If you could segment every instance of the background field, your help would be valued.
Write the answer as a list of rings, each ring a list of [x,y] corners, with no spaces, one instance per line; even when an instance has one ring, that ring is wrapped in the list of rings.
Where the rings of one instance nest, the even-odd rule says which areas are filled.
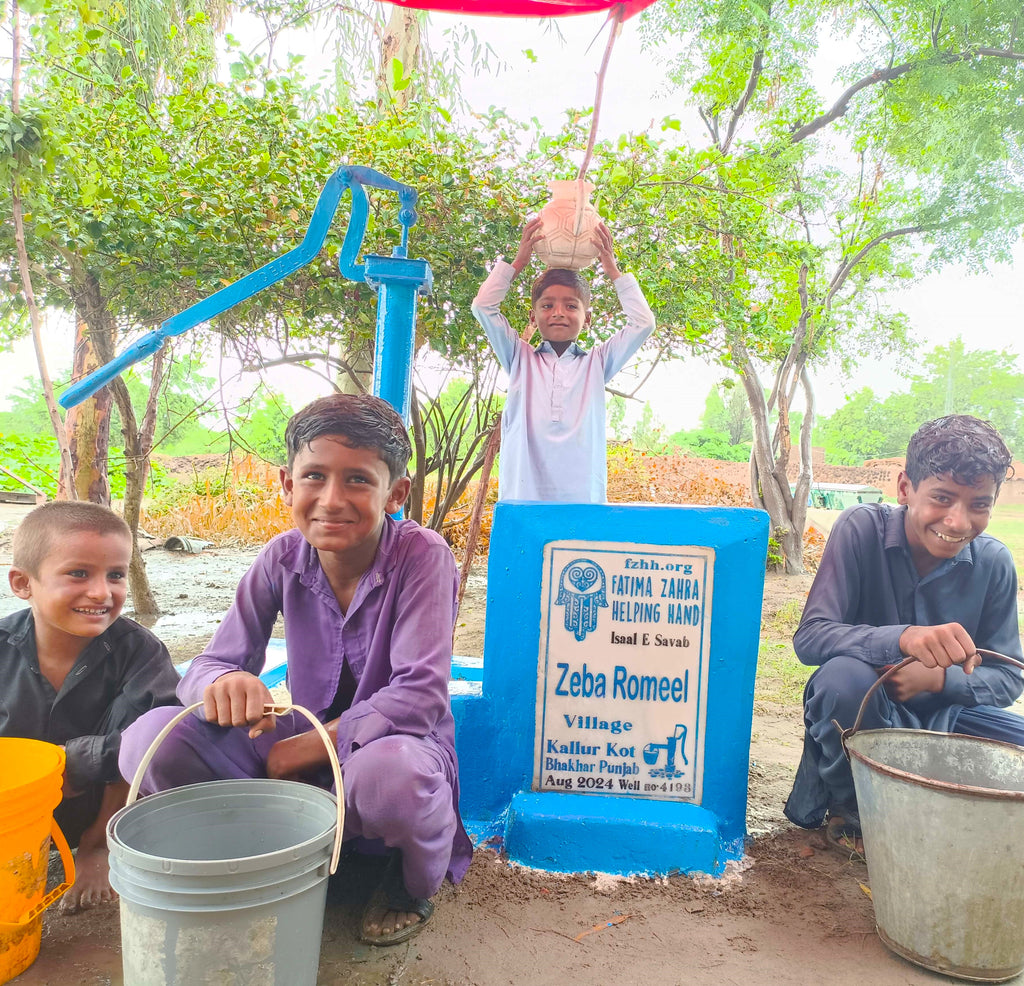
[[[1024,581],[1024,503],[997,503],[988,531],[1008,546],[1015,560],[1019,583]]]

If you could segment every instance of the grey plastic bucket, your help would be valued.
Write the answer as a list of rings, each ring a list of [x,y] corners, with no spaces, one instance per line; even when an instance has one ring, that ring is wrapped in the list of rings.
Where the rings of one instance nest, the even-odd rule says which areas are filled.
[[[1002,982],[1024,971],[1024,747],[961,735],[902,729],[884,729],[852,733],[844,741],[851,759],[878,935],[892,951],[926,968],[958,978],[984,982]]]
[[[312,986],[316,983],[327,884],[338,817],[337,804],[333,794],[299,782],[260,779],[217,781],[183,787],[152,795],[119,810],[107,824],[111,884],[120,896],[124,986]]]

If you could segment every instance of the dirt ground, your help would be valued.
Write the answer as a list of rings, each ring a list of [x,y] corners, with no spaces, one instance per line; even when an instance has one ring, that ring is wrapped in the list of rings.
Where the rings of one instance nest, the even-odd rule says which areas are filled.
[[[457,887],[446,884],[435,899],[438,909],[428,928],[407,944],[384,950],[362,945],[355,939],[361,908],[374,879],[373,863],[357,858],[346,860],[330,885],[318,984],[362,986],[612,986],[749,986],[807,986],[821,982],[831,986],[894,986],[951,982],[891,955],[875,934],[866,867],[827,851],[821,835],[792,828],[780,813],[800,753],[801,725],[799,707],[757,702],[754,711],[748,810],[749,855],[720,879],[624,879],[592,874],[561,876],[511,866],[491,849],[478,850],[466,880]],[[197,556],[156,549],[147,552],[148,570],[165,614],[155,626],[178,661],[194,655],[210,636],[253,552],[210,547]],[[46,914],[40,958],[13,982],[19,986],[114,986],[122,985],[118,904],[110,904],[78,916]],[[482,573],[472,577],[456,636],[457,654],[482,655],[486,583]],[[806,593],[811,578],[768,577],[765,596],[765,614]],[[17,517],[0,505],[0,567],[9,563],[9,530]],[[0,615],[14,607],[8,594],[1,593]]]

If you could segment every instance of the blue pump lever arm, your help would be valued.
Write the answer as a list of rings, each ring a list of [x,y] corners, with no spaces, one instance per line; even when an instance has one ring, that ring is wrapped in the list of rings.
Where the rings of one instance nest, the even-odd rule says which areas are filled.
[[[140,338],[112,360],[70,386],[60,398],[59,403],[66,408],[74,407],[94,394],[130,366],[154,354],[170,336],[178,335],[220,314],[289,275],[315,258],[323,244],[344,190],[352,188],[352,212],[339,259],[339,267],[342,274],[352,280],[364,281],[363,266],[355,264],[365,234],[368,214],[368,201],[363,185],[399,192],[401,207],[399,218],[403,226],[403,241],[416,218],[415,205],[417,194],[414,190],[372,169],[364,167],[343,167],[336,170],[326,182],[315,205],[309,226],[301,243],[295,248],[161,323],[159,327]]]

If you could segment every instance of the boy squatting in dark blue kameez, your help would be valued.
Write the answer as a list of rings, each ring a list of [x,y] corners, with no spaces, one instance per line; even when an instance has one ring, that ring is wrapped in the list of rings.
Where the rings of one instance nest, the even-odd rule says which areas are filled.
[[[996,659],[979,659],[977,647],[1021,659],[1017,612],[1017,579],[1012,555],[1000,541],[983,533],[1012,457],[995,429],[974,417],[955,415],[928,422],[910,439],[905,469],[898,478],[898,506],[865,503],[845,510],[833,527],[794,639],[794,649],[802,663],[820,666],[807,683],[804,695],[804,753],[784,812],[793,823],[813,829],[827,820],[829,842],[862,853],[853,777],[833,720],[850,729],[866,692],[884,670],[909,656],[919,658],[876,691],[866,709],[860,728],[916,728],[969,734],[1024,745],[1024,718],[1006,710],[1024,690],[1020,670]]]

